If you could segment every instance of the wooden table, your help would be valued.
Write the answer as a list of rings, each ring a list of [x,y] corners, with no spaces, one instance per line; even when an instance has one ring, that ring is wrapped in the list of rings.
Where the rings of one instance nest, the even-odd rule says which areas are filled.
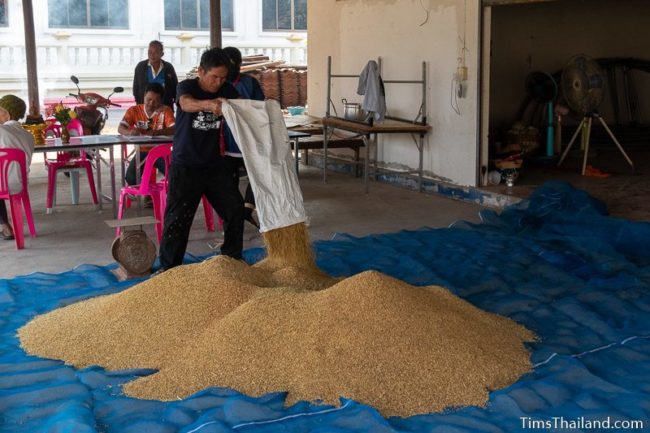
[[[300,132],[303,132],[314,135],[322,134],[322,129],[321,118],[319,117],[303,114],[304,115],[290,116],[285,116],[284,118],[287,129]]]
[[[323,133],[323,128],[322,124],[310,123],[311,124],[300,125],[288,128],[288,131],[292,131],[304,133],[311,135],[319,135]]]
[[[35,152],[56,152],[94,149],[98,150],[103,149],[108,149],[109,153],[109,164],[111,188],[111,195],[109,196],[103,193],[101,182],[101,160],[97,151],[95,155],[96,182],[98,195],[98,210],[102,209],[104,200],[112,202],[113,208],[113,212],[115,219],[117,217],[116,182],[115,173],[114,146],[130,144],[138,148],[142,145],[148,146],[165,143],[173,142],[173,137],[169,136],[154,136],[156,137],[142,136],[102,135],[87,135],[89,136],[71,137],[70,142],[66,144],[62,143],[60,138],[47,139],[45,145],[35,147]],[[139,162],[139,148],[136,151],[136,161]],[[139,170],[135,172],[139,175]]]
[[[288,127],[288,132],[304,133],[310,136],[323,136],[323,127],[320,117],[305,115],[301,115],[303,123]],[[345,137],[334,140],[329,136],[328,143],[328,148],[347,148],[353,150],[355,155],[355,162],[357,165],[355,168],[355,173],[358,173],[359,158],[359,148],[365,145],[362,139],[358,138],[358,135],[352,135],[349,137]],[[308,165],[308,151],[311,149],[321,149],[325,150],[325,145],[324,140],[305,140],[301,141],[295,140],[296,149],[294,145],[294,152],[296,159],[296,171],[298,174],[298,155],[300,150],[304,150],[305,164]],[[291,125],[291,116],[287,122],[290,125]],[[323,165],[323,171],[327,167]]]
[[[359,134],[362,136],[366,150],[366,154],[364,164],[364,180],[365,192],[368,193],[368,182],[370,151],[370,143],[377,144],[377,134],[415,134],[419,135],[419,140],[416,144],[419,152],[418,177],[418,189],[422,192],[423,160],[424,135],[432,129],[429,125],[418,123],[413,123],[402,120],[387,119],[382,123],[373,125],[349,120],[337,117],[324,117],[320,120],[323,126],[324,142],[324,167],[327,166],[328,129],[339,129]],[[323,181],[327,182],[326,169],[323,172]],[[377,172],[376,163],[376,153],[374,161],[375,166],[374,171]]]

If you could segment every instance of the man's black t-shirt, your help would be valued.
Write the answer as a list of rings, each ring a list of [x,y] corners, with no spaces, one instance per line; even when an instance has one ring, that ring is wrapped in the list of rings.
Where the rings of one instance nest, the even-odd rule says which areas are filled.
[[[202,111],[194,113],[184,112],[177,103],[175,130],[172,157],[172,162],[181,166],[203,168],[215,167],[219,165],[222,158],[220,154],[220,131],[223,121],[222,116],[217,116],[211,112]],[[215,93],[205,91],[200,88],[198,78],[183,80],[178,86],[176,101],[180,100],[181,96],[188,95],[197,100],[215,99],[219,97],[230,99],[239,98],[239,94],[231,84],[226,83]]]

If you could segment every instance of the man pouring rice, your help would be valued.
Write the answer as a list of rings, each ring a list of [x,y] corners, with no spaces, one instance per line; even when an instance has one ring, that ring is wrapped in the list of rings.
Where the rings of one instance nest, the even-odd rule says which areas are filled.
[[[239,93],[227,82],[230,60],[221,48],[211,48],[202,53],[197,78],[182,81],[177,87],[177,104],[176,131],[173,144],[172,159],[168,177],[169,185],[164,221],[163,235],[160,246],[160,271],[181,265],[187,246],[191,225],[199,203],[204,195],[224,221],[224,241],[221,247],[221,254],[238,259],[242,257],[244,223],[244,203],[237,184],[236,165],[224,156],[223,123],[221,108],[224,99],[239,98]]]

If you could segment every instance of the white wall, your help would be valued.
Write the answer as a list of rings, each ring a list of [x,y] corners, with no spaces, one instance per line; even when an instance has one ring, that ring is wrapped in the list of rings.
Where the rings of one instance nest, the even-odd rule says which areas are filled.
[[[636,57],[650,61],[650,1],[646,0],[568,0],[555,2],[494,7],[492,11],[492,42],[490,102],[491,122],[493,126],[510,126],[515,120],[517,109],[525,96],[524,82],[528,73],[537,70],[553,73],[562,69],[573,55],[583,53],[595,58],[606,57]],[[650,122],[650,73],[632,72],[637,80],[640,112],[645,114],[645,123]],[[613,121],[609,95],[601,106],[602,114]]]
[[[477,125],[477,92],[478,26],[479,0],[310,0],[308,5],[309,55],[309,109],[311,114],[324,115],[326,106],[327,56],[332,55],[333,74],[359,74],[369,59],[383,58],[383,78],[391,80],[421,78],[421,61],[427,62],[429,87],[427,94],[429,120],[432,130],[425,143],[424,168],[457,184],[476,185]],[[387,104],[390,114],[401,117],[415,118],[420,103],[420,89],[417,85],[387,84]],[[386,162],[395,162],[417,168],[417,149],[409,135],[381,137],[377,158]],[[458,101],[461,115],[457,115],[450,106],[451,77],[456,71],[458,59],[463,53],[463,34],[466,40],[465,58],[469,73],[467,97]],[[360,101],[361,97],[356,94],[356,80],[347,78],[335,78],[332,87],[332,99],[340,113],[342,96],[351,101]]]

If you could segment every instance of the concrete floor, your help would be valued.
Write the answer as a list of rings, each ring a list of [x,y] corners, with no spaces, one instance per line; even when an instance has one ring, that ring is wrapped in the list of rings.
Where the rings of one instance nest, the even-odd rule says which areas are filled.
[[[359,236],[425,227],[445,227],[457,220],[478,221],[478,212],[483,208],[478,204],[458,201],[439,195],[418,193],[392,185],[370,182],[370,194],[364,194],[362,179],[329,172],[327,184],[323,184],[320,169],[301,166],[300,181],[310,222],[310,233],[312,240],[330,239],[337,233],[347,233]],[[51,215],[45,215],[45,200],[47,185],[47,174],[39,154],[35,154],[30,173],[30,194],[38,236],[34,239],[26,237],[26,249],[17,252],[14,241],[0,241],[0,279],[38,272],[63,272],[81,264],[105,265],[114,262],[110,250],[115,233],[103,221],[113,218],[111,205],[106,203],[103,211],[98,211],[91,203],[87,183],[83,175],[80,182],[81,197],[79,205],[71,205],[69,181],[60,173],[58,182],[59,202]],[[538,186],[549,180],[565,180],[605,202],[611,215],[639,221],[650,221],[650,152],[645,145],[625,149],[636,166],[630,169],[618,149],[611,147],[593,149],[588,163],[610,174],[608,179],[581,176],[582,152],[572,152],[560,168],[554,163],[543,163],[527,160],[514,187],[507,187],[503,184],[480,188],[481,193],[496,197],[490,202],[502,205],[524,199]],[[198,209],[187,252],[197,255],[204,255],[214,251],[221,239],[219,233],[206,232],[202,210]],[[246,248],[262,246],[262,240],[255,228],[247,224],[244,239]],[[115,133],[123,110],[112,112],[104,133]],[[108,170],[103,170],[103,184],[108,186]],[[155,239],[153,227],[145,227],[150,237]],[[152,210],[144,210],[143,215],[150,215]],[[137,216],[132,209],[127,216]]]
[[[303,192],[307,212],[310,218],[310,234],[312,240],[330,239],[337,233],[347,233],[357,236],[425,227],[445,227],[457,220],[478,221],[479,205],[454,200],[438,196],[421,194],[385,184],[372,183],[369,194],[364,194],[362,180],[344,175],[328,174],[328,183],[323,185],[320,169],[301,167],[300,182]],[[47,173],[37,153],[31,166],[30,181],[30,196],[38,236],[32,240],[27,234],[25,250],[16,251],[14,241],[0,241],[0,279],[38,272],[57,273],[71,269],[81,264],[105,265],[114,262],[110,250],[114,237],[114,229],[110,229],[104,221],[113,218],[111,204],[105,204],[101,212],[92,204],[85,175],[80,178],[80,205],[71,205],[69,180],[60,173],[57,182],[58,202],[50,216],[45,213],[45,202],[47,187]],[[198,210],[187,251],[195,255],[203,255],[212,252],[214,246],[219,244],[219,233],[206,232],[202,211]],[[261,246],[263,241],[256,229],[246,223],[245,248]],[[151,238],[156,239],[151,225],[145,229]],[[107,169],[103,171],[104,185],[108,185]],[[142,215],[151,215],[151,209],[145,209]],[[135,216],[135,210],[130,210],[130,216]]]
[[[514,187],[508,187],[503,184],[485,187],[480,189],[493,193],[521,198],[527,198],[533,190],[548,180],[561,180],[569,182],[575,187],[586,191],[592,196],[605,202],[610,215],[637,221],[650,222],[650,153],[650,149],[644,145],[626,148],[626,152],[634,164],[632,169],[618,149],[612,145],[607,147],[597,147],[591,150],[587,163],[588,164],[610,175],[606,178],[582,176],[581,171],[584,153],[579,150],[570,153],[561,166],[557,168],[557,158],[549,162],[539,159],[532,159],[525,161]]]

